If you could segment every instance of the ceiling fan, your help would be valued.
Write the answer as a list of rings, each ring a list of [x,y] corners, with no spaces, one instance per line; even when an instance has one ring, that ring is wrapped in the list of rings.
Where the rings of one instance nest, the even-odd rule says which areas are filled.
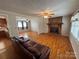
[[[53,16],[54,14],[54,12],[52,11],[53,10],[47,9],[43,11],[38,13],[39,15],[44,17],[45,18],[49,18]]]

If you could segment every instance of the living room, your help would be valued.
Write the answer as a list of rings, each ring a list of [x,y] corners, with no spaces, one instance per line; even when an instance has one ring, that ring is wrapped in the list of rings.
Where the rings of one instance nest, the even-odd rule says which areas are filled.
[[[78,25],[79,22],[79,6],[78,2],[79,2],[78,0],[69,0],[71,1],[67,0],[68,1],[62,0],[64,1],[60,0],[59,1],[55,0],[45,0],[47,1],[43,0],[39,1],[33,0],[35,1],[29,0],[24,1],[20,0],[21,1],[17,0],[15,1],[5,0],[7,1],[3,0],[1,1],[0,2],[0,18],[5,19],[6,19],[7,23],[7,25],[5,29],[6,30],[2,29],[1,28],[3,27],[4,29],[4,26],[1,26],[0,27],[1,31],[9,32],[8,33],[8,35],[10,38],[16,36],[14,37],[21,36],[26,37],[30,37],[35,41],[40,44],[44,45],[50,48],[50,54],[49,59],[65,59],[63,58],[68,59],[79,59],[78,54],[79,56],[79,49],[78,51],[79,47],[78,47],[79,45],[79,30],[78,26],[76,26],[78,27],[73,27],[72,25],[74,21],[77,21],[77,25]],[[1,35],[0,37],[4,37],[4,33],[3,35],[0,34]],[[49,16],[45,18],[44,16]],[[0,58],[3,59],[2,55],[1,58],[0,56]],[[6,58],[4,59],[8,59],[10,58]],[[2,23],[1,21],[0,25]],[[3,55],[2,54],[3,52],[0,54]],[[1,48],[1,44],[0,46]],[[74,28],[76,29],[73,29]]]

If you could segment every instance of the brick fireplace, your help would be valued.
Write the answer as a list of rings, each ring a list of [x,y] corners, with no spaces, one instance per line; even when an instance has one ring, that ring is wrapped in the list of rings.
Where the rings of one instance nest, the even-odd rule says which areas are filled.
[[[62,22],[62,17],[58,17],[54,18],[49,18],[49,22],[48,25],[49,29],[49,33],[52,33],[61,34],[61,28],[63,23]]]

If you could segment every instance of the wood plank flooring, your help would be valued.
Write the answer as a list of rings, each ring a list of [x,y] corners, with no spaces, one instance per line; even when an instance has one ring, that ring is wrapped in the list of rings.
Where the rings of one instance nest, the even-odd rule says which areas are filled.
[[[76,59],[74,53],[70,42],[68,37],[63,36],[55,34],[47,33],[49,34],[42,34],[38,35],[37,33],[33,32],[28,32],[28,35],[35,41],[36,41],[41,44],[48,46],[51,50],[50,56],[49,59]]]
[[[48,46],[51,50],[51,52],[49,58],[50,59],[76,59],[74,53],[70,42],[68,37],[63,36],[54,34],[49,34],[51,33],[46,34],[42,34],[38,35],[37,33],[33,32],[27,32],[29,33],[24,32],[26,33],[21,33],[22,35],[26,35],[30,36],[33,40],[43,45],[44,45]],[[23,57],[18,54],[14,48],[10,39],[6,38],[1,38],[0,36],[0,59],[25,59]]]
[[[4,37],[5,38],[1,37],[0,38],[0,59],[23,59],[23,57],[19,55],[16,51],[16,50],[13,45],[11,39]]]

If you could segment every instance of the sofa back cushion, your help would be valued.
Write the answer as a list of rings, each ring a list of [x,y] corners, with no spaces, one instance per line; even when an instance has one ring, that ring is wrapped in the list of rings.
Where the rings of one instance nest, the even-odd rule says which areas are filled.
[[[23,46],[30,52],[38,59],[39,58],[41,54],[39,50],[36,48],[35,47],[36,44],[37,46],[36,42],[29,40],[31,41],[25,42],[24,41]]]
[[[33,47],[28,47],[27,49],[38,59],[39,58],[41,54],[40,51]]]
[[[30,38],[19,37],[19,41],[24,42],[28,41],[29,39]]]

